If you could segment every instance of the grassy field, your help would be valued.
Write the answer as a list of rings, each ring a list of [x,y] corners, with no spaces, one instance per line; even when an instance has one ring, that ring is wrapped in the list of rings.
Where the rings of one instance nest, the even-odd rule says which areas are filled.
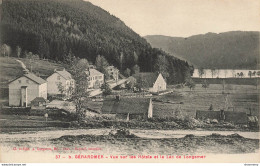
[[[11,58],[5,57],[0,57],[0,79],[1,87],[6,86],[6,83],[11,80],[16,78],[22,74],[23,74],[23,70],[20,63],[15,60],[18,58],[9,57]],[[50,62],[43,60],[31,60],[23,58],[18,59],[23,62],[26,65],[27,69],[31,70],[32,68],[32,72],[40,76],[48,76],[53,73],[54,69],[57,68],[62,68],[63,66],[62,64],[58,64],[56,63]]]
[[[18,58],[10,57],[0,57],[0,104],[5,104],[9,102],[7,100],[8,96],[8,82],[22,75],[23,73],[23,68],[22,68],[20,63],[15,60]],[[23,58],[18,59],[23,62],[26,65],[27,69],[32,70],[33,73],[45,79],[50,75],[53,73],[54,69],[59,68],[63,68],[63,64],[59,64],[51,62],[49,62],[45,60],[31,60]]]
[[[60,64],[52,62],[50,62],[46,60],[33,60],[27,59],[23,58],[25,59],[20,59],[27,67],[30,71],[32,66],[32,69],[33,73],[34,73],[42,77],[46,77],[45,78],[49,76],[53,73],[54,69],[60,69],[64,67],[66,68],[64,64]]]
[[[195,117],[196,110],[208,110],[212,103],[214,110],[219,110],[225,108],[225,101],[227,95],[228,97],[228,106],[233,107],[235,111],[240,111],[250,113],[251,108],[252,114],[259,117],[259,88],[257,91],[255,86],[251,85],[236,85],[230,84],[226,85],[225,95],[222,92],[222,85],[218,84],[211,84],[207,90],[201,87],[201,84],[197,84],[195,89],[191,91],[186,87],[183,89],[175,89],[173,93],[162,96],[158,96],[154,102],[154,115],[162,117],[174,116],[174,112],[179,109],[185,117],[187,115]],[[228,110],[233,110],[232,107]]]
[[[9,81],[10,81],[23,73],[23,70],[19,62],[17,62],[14,58],[0,57],[0,81],[1,83],[5,83],[5,84]]]

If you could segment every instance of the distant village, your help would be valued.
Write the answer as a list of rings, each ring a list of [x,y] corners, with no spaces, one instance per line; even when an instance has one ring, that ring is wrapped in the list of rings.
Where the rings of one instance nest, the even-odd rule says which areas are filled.
[[[140,72],[132,75],[127,78],[121,74],[117,68],[111,65],[106,67],[106,71],[109,76],[106,81],[104,74],[97,70],[95,65],[89,65],[87,70],[85,72],[85,76],[88,81],[87,86],[89,97],[92,101],[97,101],[102,102],[101,114],[114,116],[118,119],[129,120],[134,119],[145,120],[157,117],[158,113],[153,113],[153,101],[155,100],[154,96],[163,95],[173,92],[171,88],[167,88],[167,84],[161,73],[149,73]],[[9,108],[28,108],[32,111],[35,110],[45,112],[46,109],[63,109],[71,112],[75,112],[76,106],[70,98],[76,86],[72,74],[65,69],[66,68],[55,69],[52,74],[48,76],[44,79],[30,72],[21,61],[18,60],[24,68],[23,72],[24,74],[12,80],[8,83],[9,95]],[[214,111],[210,110],[196,110],[196,118],[199,120],[208,121],[208,123],[223,122],[228,122],[236,124],[245,125],[249,123],[249,121],[254,122],[254,126],[258,121],[257,117],[245,112],[237,112],[225,110]],[[126,89],[127,87],[131,89],[131,93],[114,93],[104,96],[102,87],[105,83],[108,84],[110,89]],[[138,88],[136,84],[138,82],[144,85]]]
[[[70,98],[72,92],[68,89],[75,89],[75,81],[72,75],[65,68],[61,69],[55,69],[51,75],[44,79],[32,73],[28,69],[24,68],[24,74],[21,76],[16,78],[8,83],[9,93],[9,107],[18,108],[23,108],[30,107],[31,110],[44,110],[47,108],[57,108],[75,110],[75,107],[72,102],[67,102],[66,108],[63,107],[66,100]],[[124,97],[119,95],[115,95],[112,97],[105,98],[101,113],[108,114],[116,114],[125,115],[124,119],[134,116],[132,114],[142,115],[142,118],[152,118],[152,101],[151,96],[155,93],[163,93],[168,92],[166,88],[167,84],[161,73],[143,73],[141,72],[127,78],[120,74],[118,69],[113,66],[109,66],[105,68],[109,76],[107,82],[111,89],[117,87],[125,88],[130,83],[134,92],[138,89],[133,86],[136,83],[137,79],[141,79],[145,83],[142,90],[147,92],[138,95]],[[85,72],[88,82],[88,87],[89,95],[94,100],[102,95],[101,87],[104,83],[104,73],[102,73],[96,69],[95,65],[89,65],[88,69]],[[47,96],[56,99],[51,102],[47,100]],[[117,107],[113,106],[116,102]],[[63,96],[60,98],[57,96]]]

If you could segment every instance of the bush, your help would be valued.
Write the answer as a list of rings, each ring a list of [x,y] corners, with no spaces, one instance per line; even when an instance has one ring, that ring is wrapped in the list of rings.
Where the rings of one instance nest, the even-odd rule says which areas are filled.
[[[217,119],[213,119],[209,122],[212,124],[217,124],[218,122],[218,120]]]
[[[187,128],[191,128],[192,129],[198,127],[203,127],[204,125],[204,123],[192,117],[186,117],[184,121]]]

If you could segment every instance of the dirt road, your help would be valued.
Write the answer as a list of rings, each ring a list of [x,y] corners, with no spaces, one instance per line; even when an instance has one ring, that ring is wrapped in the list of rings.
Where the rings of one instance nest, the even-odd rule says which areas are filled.
[[[22,61],[18,60],[15,60],[20,63],[23,69],[26,70],[26,66],[25,65]]]

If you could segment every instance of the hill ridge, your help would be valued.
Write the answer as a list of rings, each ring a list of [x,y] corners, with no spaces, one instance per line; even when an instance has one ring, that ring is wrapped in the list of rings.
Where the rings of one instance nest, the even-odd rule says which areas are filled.
[[[248,69],[255,69],[259,68],[259,62],[258,64],[260,54],[259,41],[259,31],[230,31],[228,32],[214,33],[210,32],[205,34],[200,34],[187,37],[173,37],[161,35],[148,35],[144,37],[152,46],[156,48],[160,48],[165,51],[179,58],[186,60],[197,68],[201,67],[206,68],[225,68]]]

